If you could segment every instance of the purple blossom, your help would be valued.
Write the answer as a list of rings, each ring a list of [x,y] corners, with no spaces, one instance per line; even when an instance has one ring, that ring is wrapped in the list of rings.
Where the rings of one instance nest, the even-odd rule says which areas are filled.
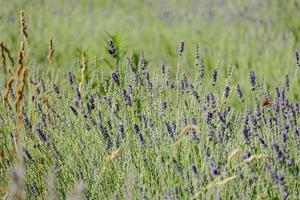
[[[145,141],[143,136],[138,125],[136,124],[134,124],[134,128],[135,132],[139,137],[141,144],[145,144]]]
[[[75,94],[75,104],[78,108],[79,107],[81,100],[81,94],[78,87],[76,87]]]
[[[60,94],[60,90],[58,86],[55,84],[53,84],[53,89],[55,93]]]
[[[196,165],[193,163],[192,162],[191,168],[193,173],[196,175],[198,174],[198,170]]]
[[[74,75],[73,72],[70,72],[68,73],[69,77],[69,82],[72,87],[75,81]]]
[[[213,162],[211,161],[209,165],[210,171],[211,176],[216,176],[221,174],[221,173],[220,169],[215,167]]]
[[[217,69],[213,69],[212,76],[212,84],[214,87],[217,79],[218,71]]]
[[[112,76],[112,79],[117,86],[120,86],[120,83],[118,75],[116,72],[113,72],[111,76]]]
[[[285,86],[287,91],[288,91],[290,87],[290,82],[289,77],[287,74],[285,77]]]
[[[115,46],[114,41],[111,39],[109,39],[108,42],[108,50],[109,54],[110,54],[114,57],[118,56],[117,55],[117,50]]]
[[[283,161],[285,159],[285,155],[284,154],[280,149],[279,145],[277,143],[273,142],[272,144],[273,154],[276,159],[280,161]]]
[[[177,172],[182,176],[183,176],[183,170],[181,166],[177,161],[178,160],[174,159],[172,161],[174,166],[175,166]]]
[[[244,160],[245,160],[251,156],[251,153],[249,151],[245,151],[242,155],[241,157],[243,161]]]
[[[237,91],[238,95],[242,102],[244,102],[243,94],[239,84],[237,86]]]
[[[98,114],[98,124],[97,126],[100,133],[105,143],[104,147],[105,147],[106,150],[110,149],[112,144],[111,139],[108,133],[106,128],[104,126],[102,120],[102,114],[100,111]]]
[[[40,123],[37,123],[35,129],[38,134],[39,138],[44,142],[46,142],[47,141],[46,136],[43,131],[42,131],[40,127]]]
[[[180,41],[178,49],[179,55],[183,55],[182,54],[184,50],[184,41]]]
[[[200,100],[200,96],[199,95],[192,84],[189,85],[190,89],[190,92],[199,103]]]
[[[122,91],[123,98],[127,106],[131,106],[132,104],[132,102],[130,96],[128,95],[126,90],[124,88]]]
[[[224,90],[224,96],[227,98],[229,95],[230,89],[227,85]]]
[[[249,78],[252,92],[253,91],[254,91],[256,87],[256,76],[254,71],[250,71],[249,74]]]

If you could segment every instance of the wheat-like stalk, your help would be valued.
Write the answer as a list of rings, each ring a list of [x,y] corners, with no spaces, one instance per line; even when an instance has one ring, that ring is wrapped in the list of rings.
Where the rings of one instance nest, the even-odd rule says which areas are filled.
[[[23,68],[17,89],[15,105],[16,113],[16,139],[15,137],[16,143],[16,149],[22,148],[21,147],[20,138],[20,134],[22,125],[23,107],[22,103],[23,103],[24,96],[24,92],[26,80],[26,73],[28,68],[26,67],[24,68]]]
[[[87,68],[87,61],[86,54],[83,50],[81,58],[82,59],[82,63],[81,78],[81,82],[79,84],[79,90],[81,94],[83,91],[83,87],[85,80]]]
[[[21,34],[23,37],[25,42],[26,41],[28,40],[27,28],[25,16],[24,12],[22,9],[20,16],[20,26]]]
[[[18,55],[18,67],[16,71],[17,78],[18,77],[19,77],[22,70],[24,66],[25,49],[25,45],[23,41],[21,43],[21,47],[20,51]]]
[[[248,158],[244,160],[243,159],[243,163],[249,164],[250,163],[255,160],[264,159],[270,157],[266,154],[255,154],[257,155],[253,155]]]
[[[197,130],[198,128],[197,126],[193,124],[190,124],[182,128],[181,133],[178,140],[174,143],[173,143],[172,148],[174,151],[175,149],[182,141],[187,132],[192,129]]]
[[[119,148],[113,151],[112,152],[109,156],[107,156],[106,160],[109,161],[111,161],[120,155],[121,151],[121,150],[120,146]]]
[[[48,56],[47,57],[49,64],[52,64],[52,60],[54,52],[53,42],[52,38],[49,39],[48,50]]]
[[[199,195],[209,189],[214,187],[221,186],[222,186],[230,182],[231,181],[236,179],[237,177],[238,176],[234,175],[233,176],[226,178],[222,180],[218,179],[218,180],[208,184],[207,186],[195,194],[191,199],[198,199]]]
[[[3,42],[0,43],[0,48],[1,58],[4,69],[4,72],[6,75],[7,71],[6,58],[4,53]]]
[[[0,43],[0,48],[2,63],[6,69],[5,70],[10,73],[11,73],[11,70],[7,64],[6,66],[6,60],[5,53],[6,53],[10,62],[12,67],[14,66],[14,61],[13,57],[12,57],[9,49],[5,46],[3,42]]]
[[[14,75],[13,77],[12,75],[7,82],[6,85],[4,92],[3,99],[3,104],[5,108],[8,102],[9,93],[12,88],[13,83],[15,79]]]
[[[236,155],[240,152],[240,149],[238,148],[236,149],[235,149],[230,153],[228,157],[228,161],[229,161]]]
[[[223,180],[219,181],[214,184],[214,186],[220,186],[224,185],[233,180],[237,178],[237,176],[235,175],[230,177],[229,177]]]

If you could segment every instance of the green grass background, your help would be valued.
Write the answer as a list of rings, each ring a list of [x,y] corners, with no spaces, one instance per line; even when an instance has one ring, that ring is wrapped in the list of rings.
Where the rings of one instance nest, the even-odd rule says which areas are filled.
[[[220,65],[226,67],[231,64],[235,66],[239,75],[237,79],[243,82],[247,79],[249,69],[255,69],[259,76],[264,76],[267,82],[278,83],[274,78],[286,74],[293,75],[295,67],[295,53],[300,47],[299,0],[258,0],[248,1],[230,0],[226,1],[220,0],[201,0],[173,1],[159,0],[154,1],[148,0],[139,1],[133,0],[129,1],[125,0],[115,1],[96,0],[84,1],[80,0],[60,1],[25,0],[21,1],[15,0],[1,0],[0,5],[0,40],[12,49],[18,49],[20,40],[19,35],[19,15],[21,8],[25,11],[28,28],[31,58],[31,62],[43,65],[46,61],[48,38],[53,37],[55,52],[55,69],[68,70],[80,54],[81,50],[86,50],[91,60],[96,56],[100,67],[104,71],[108,71],[108,66],[104,60],[107,56],[106,47],[106,41],[112,35],[118,38],[124,56],[129,55],[133,52],[143,52],[146,58],[154,66],[165,62],[172,67],[176,64],[177,43],[181,40],[186,41],[186,51],[184,57],[184,70],[189,74],[193,73],[194,61],[194,42],[199,41],[202,57],[209,68],[215,67],[220,60]]]

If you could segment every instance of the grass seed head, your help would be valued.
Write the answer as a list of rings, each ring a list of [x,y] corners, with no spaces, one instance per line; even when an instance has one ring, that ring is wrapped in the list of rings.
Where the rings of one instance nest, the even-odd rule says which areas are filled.
[[[48,50],[48,56],[47,57],[49,64],[52,64],[52,60],[54,52],[53,42],[52,38],[49,39]]]
[[[257,160],[264,159],[270,157],[266,154],[256,154],[258,155],[253,155],[248,158],[244,160],[243,159],[243,163],[248,164],[255,160]]]
[[[22,9],[20,16],[20,26],[21,34],[24,38],[25,41],[29,40],[28,39],[27,28],[25,16],[24,12]]]
[[[87,57],[85,52],[83,50],[81,58],[82,62],[81,78],[81,82],[79,84],[79,90],[81,94],[83,91],[83,86],[85,82],[87,67]]]

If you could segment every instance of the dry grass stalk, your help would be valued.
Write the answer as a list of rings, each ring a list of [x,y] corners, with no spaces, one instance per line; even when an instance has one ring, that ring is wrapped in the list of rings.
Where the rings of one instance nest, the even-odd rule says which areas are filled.
[[[121,150],[120,146],[119,148],[113,151],[112,152],[109,156],[107,156],[106,160],[109,161],[113,160],[114,159],[120,155]]]
[[[1,164],[4,157],[4,150],[3,152],[2,148],[0,148],[0,164]],[[0,190],[1,190],[1,189],[0,188]]]
[[[197,130],[198,128],[197,126],[193,124],[190,124],[182,128],[180,136],[178,140],[172,145],[172,149],[175,150],[176,147],[182,142],[183,138],[189,130],[194,129],[192,130]]]
[[[234,150],[229,154],[228,159],[229,161],[236,155],[240,152],[240,149],[238,148]]]
[[[79,200],[83,199],[83,193],[85,189],[85,183],[84,185],[83,181],[80,181],[74,188],[72,192],[68,195],[67,200]]]
[[[55,187],[55,178],[54,174],[50,173],[49,173],[46,181],[47,189],[47,194],[48,198],[46,199],[53,200],[57,200],[57,193]]]
[[[234,175],[234,176],[229,177],[223,180],[219,181],[214,184],[214,186],[220,186],[224,185],[233,180],[237,178],[238,177]]]
[[[26,77],[27,67],[26,67],[24,68],[23,68],[17,89],[15,105],[16,113],[16,150],[20,148],[21,148],[20,137],[20,130],[22,125],[23,109],[23,105],[22,105],[24,97],[24,92],[26,81]]]
[[[10,184],[8,188],[8,194],[7,198],[8,200],[12,200],[14,199],[19,200],[26,199],[25,187],[25,183],[24,179],[25,175],[25,171],[22,159],[22,152],[18,152],[19,156],[16,157],[20,158],[16,160],[19,161],[13,167],[11,171],[10,180],[11,178]]]
[[[248,164],[255,160],[264,159],[270,157],[266,154],[256,154],[258,155],[253,155],[243,161],[243,163]]]
[[[10,52],[8,48],[5,46],[3,42],[0,43],[1,47],[0,46],[1,50],[1,57],[6,55],[3,53],[6,53],[11,63],[11,66],[14,66],[14,61],[13,57],[12,57]]]
[[[8,199],[8,195],[7,192],[6,192],[2,199],[3,200],[7,200]]]
[[[227,178],[226,178],[222,180],[218,179],[218,180],[213,182],[209,184],[203,189],[196,193],[191,199],[198,199],[200,194],[202,193],[206,193],[204,192],[209,189],[217,186],[221,186],[226,184],[233,180],[234,180],[238,177],[235,175],[232,176]]]
[[[27,28],[25,16],[24,12],[22,9],[20,16],[20,26],[21,34],[24,38],[24,41],[27,41],[28,39]]]
[[[13,76],[11,77],[10,77],[6,84],[5,91],[4,89],[3,101],[3,105],[5,108],[8,102],[9,93],[12,88],[13,82],[15,79],[15,77]]]
[[[54,50],[52,38],[49,39],[48,50],[48,56],[47,57],[49,64],[52,64],[53,63],[52,60],[54,52]]]
[[[4,69],[4,72],[6,75],[7,71],[6,58],[4,53],[3,42],[0,43],[0,48],[1,58]]]
[[[21,43],[21,49],[18,55],[18,65],[19,65],[16,71],[17,76],[19,77],[21,72],[24,67],[24,63],[25,51],[25,46],[23,40]]]
[[[87,61],[86,54],[83,50],[82,55],[82,63],[81,78],[81,82],[79,84],[79,90],[81,94],[83,91],[83,85],[85,81],[86,74],[87,68]]]

